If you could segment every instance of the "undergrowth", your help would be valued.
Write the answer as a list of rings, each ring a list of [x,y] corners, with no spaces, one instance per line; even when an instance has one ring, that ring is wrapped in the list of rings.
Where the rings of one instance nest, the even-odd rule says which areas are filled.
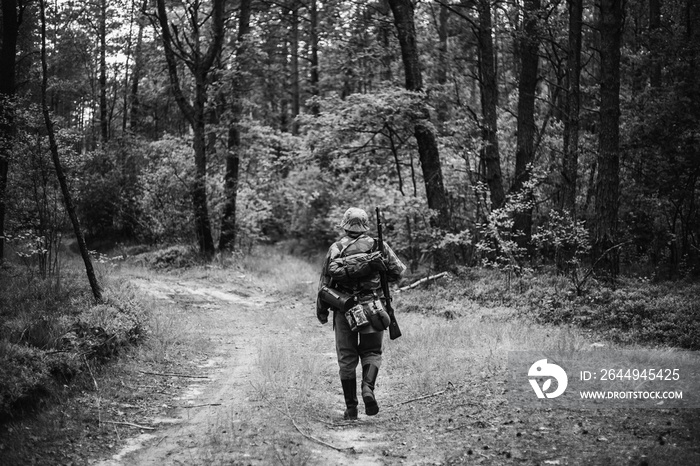
[[[472,313],[481,306],[490,308],[507,307],[503,315],[531,318],[538,323],[560,325],[571,325],[592,331],[615,343],[655,345],[697,350],[700,344],[700,283],[687,281],[653,283],[648,280],[627,278],[619,280],[614,288],[595,282],[579,296],[566,277],[547,274],[534,275],[511,279],[501,272],[491,269],[468,269],[462,275],[438,282],[422,289],[397,295],[397,307],[403,312],[417,312],[451,318]]]
[[[0,380],[0,419],[17,413],[18,408],[30,406],[59,390],[80,374],[89,371],[88,364],[109,360],[123,348],[141,339],[146,332],[144,311],[133,302],[133,295],[124,288],[113,286],[106,280],[105,304],[95,304],[80,264],[66,264],[60,273],[60,278],[39,279],[27,269],[7,264],[0,269],[0,365],[4,373]]]

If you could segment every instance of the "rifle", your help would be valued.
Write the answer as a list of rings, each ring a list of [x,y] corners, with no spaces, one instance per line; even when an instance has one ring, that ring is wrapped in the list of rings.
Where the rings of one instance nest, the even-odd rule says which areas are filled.
[[[392,299],[390,293],[388,281],[386,276],[386,272],[382,271],[380,272],[380,277],[382,289],[385,299],[386,310],[390,318],[389,331],[390,339],[393,340],[399,338],[402,334],[396,320],[394,310],[391,303]],[[376,207],[377,226],[378,238],[378,245],[380,253],[385,257],[385,248],[383,240],[382,226],[379,207]]]

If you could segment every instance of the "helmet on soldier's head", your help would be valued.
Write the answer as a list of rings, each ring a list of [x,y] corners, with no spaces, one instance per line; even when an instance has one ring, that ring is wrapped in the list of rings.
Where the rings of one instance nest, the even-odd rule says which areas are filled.
[[[350,232],[363,233],[369,230],[369,218],[367,213],[363,209],[351,207],[352,208],[347,209],[339,226],[345,230]]]

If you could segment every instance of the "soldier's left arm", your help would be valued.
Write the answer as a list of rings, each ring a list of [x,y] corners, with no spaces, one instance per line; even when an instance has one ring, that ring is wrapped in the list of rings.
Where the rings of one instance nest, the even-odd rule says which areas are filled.
[[[330,283],[331,279],[328,273],[328,269],[331,259],[339,254],[339,248],[335,242],[329,249],[323,265],[318,287],[318,293],[325,286],[326,286]],[[317,319],[323,324],[327,323],[329,312],[329,306],[321,301],[320,297],[317,294],[316,311]]]

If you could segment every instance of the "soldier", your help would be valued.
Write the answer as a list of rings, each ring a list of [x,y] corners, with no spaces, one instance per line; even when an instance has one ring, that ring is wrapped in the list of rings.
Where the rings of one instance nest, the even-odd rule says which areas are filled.
[[[362,209],[350,207],[345,213],[339,226],[346,234],[329,248],[321,275],[317,303],[317,318],[323,324],[327,323],[331,305],[334,312],[333,323],[340,377],[346,406],[344,419],[357,420],[357,405],[356,367],[361,361],[362,373],[361,392],[367,415],[376,415],[379,409],[374,393],[376,381],[382,358],[382,342],[385,330],[389,324],[389,317],[386,312],[379,271],[384,271],[388,281],[398,280],[406,267],[386,243],[384,257],[379,253],[377,240],[366,234],[369,229],[369,215]],[[329,292],[333,299],[324,299]],[[350,303],[345,307],[341,301]]]

